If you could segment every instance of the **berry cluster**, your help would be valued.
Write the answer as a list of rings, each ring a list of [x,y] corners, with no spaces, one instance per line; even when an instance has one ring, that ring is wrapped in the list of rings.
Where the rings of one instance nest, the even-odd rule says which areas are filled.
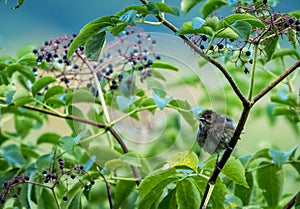
[[[254,5],[243,5],[241,4],[236,7],[235,14],[250,14],[254,16],[263,23],[267,27],[258,29],[254,28],[248,40],[244,40],[240,39],[235,40],[226,38],[218,38],[214,39],[212,44],[211,38],[209,36],[202,34],[194,34],[189,37],[191,41],[207,54],[211,54],[214,56],[222,56],[229,61],[233,62],[238,67],[244,67],[244,71],[246,74],[250,72],[249,71],[245,64],[252,64],[253,62],[252,55],[251,51],[252,45],[258,45],[261,47],[259,49],[260,53],[264,54],[264,49],[269,47],[272,43],[279,36],[286,35],[287,38],[293,45],[295,41],[300,42],[299,38],[300,24],[300,20],[296,20],[293,16],[285,14],[279,13],[275,13],[273,8],[267,5],[267,1],[263,1],[263,3],[258,3]]]
[[[50,189],[54,189],[59,184],[65,183],[66,187],[66,194],[68,191],[69,179],[77,180],[83,185],[83,189],[88,190],[96,183],[90,176],[88,181],[85,177],[86,175],[89,176],[89,173],[86,172],[83,165],[79,165],[71,166],[70,168],[66,168],[65,160],[59,157],[54,166],[47,169],[43,170],[39,178],[34,181],[30,181],[28,176],[22,175],[15,176],[10,180],[4,182],[4,188],[0,195],[0,203],[5,204],[7,198],[13,197],[14,199],[18,198],[18,194],[20,190],[22,184],[33,184]],[[65,195],[62,197],[63,201],[67,201],[69,196]]]
[[[152,75],[151,65],[153,64],[153,59],[160,59],[162,58],[154,53],[154,48],[156,41],[151,39],[151,35],[144,32],[139,29],[133,28],[129,28],[120,35],[113,41],[104,48],[102,53],[97,61],[89,61],[85,54],[85,48],[82,46],[77,49],[70,59],[67,59],[68,48],[76,36],[74,34],[71,38],[66,36],[53,39],[45,42],[43,46],[38,49],[33,50],[33,53],[36,54],[36,60],[39,67],[32,69],[36,76],[40,78],[46,75],[57,77],[57,84],[66,86],[68,88],[77,89],[81,87],[87,87],[95,95],[97,95],[97,89],[93,75],[95,73],[104,90],[117,90],[124,77],[124,74],[135,73],[140,76],[141,81]]]

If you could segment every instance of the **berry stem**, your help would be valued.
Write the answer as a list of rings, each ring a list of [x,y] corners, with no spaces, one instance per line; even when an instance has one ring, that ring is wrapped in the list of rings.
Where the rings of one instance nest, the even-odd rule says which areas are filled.
[[[253,92],[254,86],[255,75],[257,60],[258,45],[256,44],[254,45],[254,49],[253,62],[251,72],[251,78],[249,91],[248,96],[248,100],[251,101],[252,99]]]

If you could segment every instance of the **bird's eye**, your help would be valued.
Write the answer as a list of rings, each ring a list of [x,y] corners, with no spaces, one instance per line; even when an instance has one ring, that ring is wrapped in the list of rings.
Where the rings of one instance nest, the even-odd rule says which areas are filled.
[[[207,119],[211,118],[211,115],[207,115],[206,118],[209,118]]]

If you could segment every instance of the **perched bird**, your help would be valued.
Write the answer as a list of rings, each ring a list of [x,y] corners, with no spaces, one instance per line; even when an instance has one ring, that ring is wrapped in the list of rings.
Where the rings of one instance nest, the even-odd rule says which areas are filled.
[[[219,114],[211,110],[205,110],[198,118],[200,122],[197,134],[197,141],[201,148],[202,147],[204,151],[208,152],[210,154],[216,153],[219,157],[219,154],[227,148],[230,141],[232,137],[236,127],[234,121],[230,117]]]

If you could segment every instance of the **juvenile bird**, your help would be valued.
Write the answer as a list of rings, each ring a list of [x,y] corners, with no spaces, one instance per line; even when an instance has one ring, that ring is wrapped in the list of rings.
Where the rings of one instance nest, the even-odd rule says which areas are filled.
[[[197,141],[201,148],[202,147],[204,151],[208,152],[210,154],[216,153],[219,157],[219,154],[227,148],[230,141],[232,137],[236,127],[234,121],[230,117],[223,115],[217,113],[211,110],[205,110],[198,118],[200,122],[197,134]]]

